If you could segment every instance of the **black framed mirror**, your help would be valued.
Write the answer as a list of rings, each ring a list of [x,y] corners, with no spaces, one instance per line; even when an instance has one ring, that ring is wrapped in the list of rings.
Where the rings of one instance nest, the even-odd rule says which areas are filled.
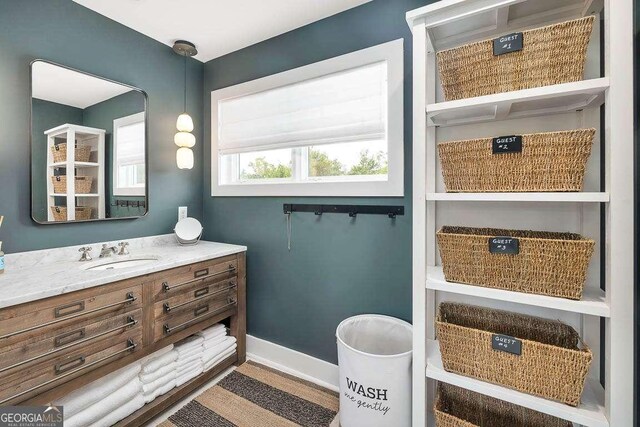
[[[133,218],[143,216],[148,212],[148,101],[146,93],[140,89],[44,60],[36,60],[31,63],[31,205],[32,219],[41,224],[48,224]]]

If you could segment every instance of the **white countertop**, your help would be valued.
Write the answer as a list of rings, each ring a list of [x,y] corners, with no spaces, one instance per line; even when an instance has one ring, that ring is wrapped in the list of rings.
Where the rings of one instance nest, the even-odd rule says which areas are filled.
[[[92,261],[79,263],[80,254],[78,250],[81,246],[77,246],[11,254],[6,256],[5,273],[0,275],[0,308],[16,305],[127,279],[210,259],[247,251],[245,246],[202,241],[192,246],[179,246],[171,234],[130,240],[130,255],[124,256],[115,255],[103,259],[99,258],[101,244],[84,245],[92,247]],[[92,266],[117,261],[145,258],[158,258],[147,264],[118,269],[100,270],[85,270]]]

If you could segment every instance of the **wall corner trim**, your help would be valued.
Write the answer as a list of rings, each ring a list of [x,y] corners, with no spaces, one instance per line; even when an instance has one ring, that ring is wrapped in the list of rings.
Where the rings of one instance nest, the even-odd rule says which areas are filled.
[[[313,383],[336,392],[339,391],[339,381],[338,366],[322,360],[268,341],[247,334],[247,357],[253,361]]]

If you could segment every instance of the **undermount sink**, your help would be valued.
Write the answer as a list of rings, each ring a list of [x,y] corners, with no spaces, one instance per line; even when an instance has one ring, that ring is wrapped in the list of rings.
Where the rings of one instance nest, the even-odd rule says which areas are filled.
[[[142,258],[122,260],[116,260],[98,265],[87,267],[84,270],[99,271],[115,269],[120,269],[138,266],[144,265],[150,263],[157,261],[157,258],[149,257],[147,258]]]

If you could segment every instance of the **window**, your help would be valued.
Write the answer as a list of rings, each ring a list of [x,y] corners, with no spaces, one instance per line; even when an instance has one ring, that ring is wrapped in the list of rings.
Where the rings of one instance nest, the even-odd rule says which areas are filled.
[[[401,39],[384,44],[274,75],[212,92],[212,196],[403,196],[403,43]]]
[[[113,125],[113,181],[114,195],[145,196],[145,114],[146,113],[142,112],[114,120]]]

